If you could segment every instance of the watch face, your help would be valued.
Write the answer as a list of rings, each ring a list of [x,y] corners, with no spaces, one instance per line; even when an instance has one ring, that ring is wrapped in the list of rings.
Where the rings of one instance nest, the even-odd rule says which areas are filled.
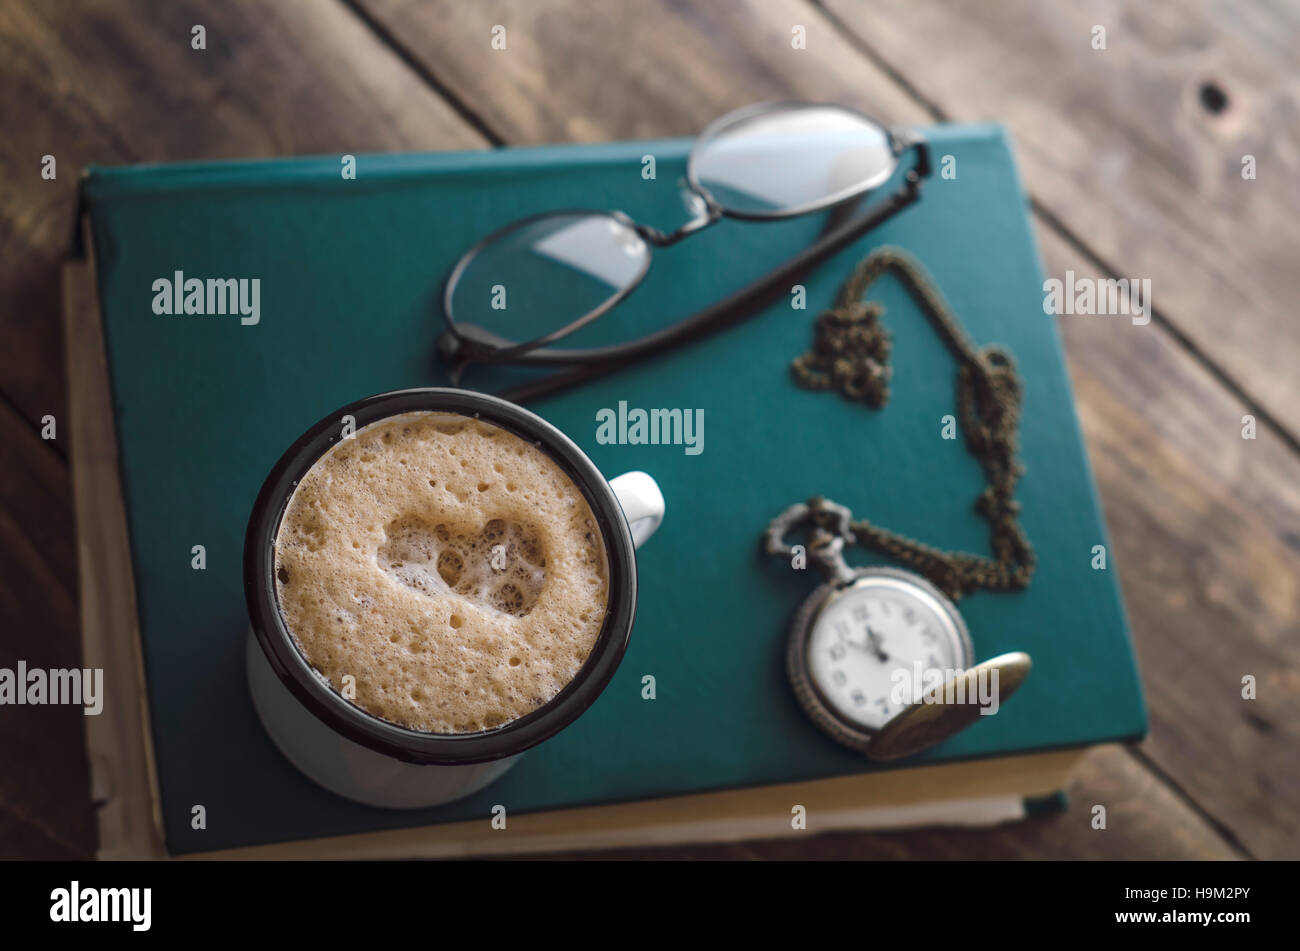
[[[973,658],[965,628],[951,603],[927,582],[903,572],[867,569],[858,579],[830,594],[812,619],[806,645],[807,677],[830,713],[857,731],[875,732],[934,684],[939,671],[970,667]]]

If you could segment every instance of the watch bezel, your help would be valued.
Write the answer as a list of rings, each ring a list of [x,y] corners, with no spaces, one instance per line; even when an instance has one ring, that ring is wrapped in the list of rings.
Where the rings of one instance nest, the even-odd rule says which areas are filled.
[[[830,604],[857,588],[870,586],[873,581],[887,580],[908,584],[924,593],[937,604],[941,618],[950,622],[963,657],[959,658],[959,667],[968,668],[974,664],[974,651],[967,626],[953,602],[928,580],[912,572],[883,566],[870,566],[856,569],[847,581],[828,581],[817,588],[802,604],[792,620],[789,630],[786,657],[788,679],[803,710],[816,725],[833,739],[854,750],[865,752],[881,728],[870,728],[849,720],[828,701],[812,676],[807,657],[809,643],[818,618]]]

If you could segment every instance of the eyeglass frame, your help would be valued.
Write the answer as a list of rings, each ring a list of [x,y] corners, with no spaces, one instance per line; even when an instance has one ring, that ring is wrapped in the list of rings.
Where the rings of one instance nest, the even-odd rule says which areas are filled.
[[[920,134],[910,129],[888,126],[871,116],[846,106],[834,106],[880,128],[896,161],[868,184],[860,183],[829,197],[774,212],[738,211],[724,207],[698,180],[693,161],[699,149],[722,124],[731,125],[760,114],[796,107],[817,107],[816,103],[785,101],[754,104],[731,112],[711,122],[698,135],[687,156],[687,193],[702,202],[702,211],[670,233],[637,222],[624,212],[581,208],[556,209],[522,217],[490,233],[464,252],[445,280],[442,297],[444,330],[437,339],[438,354],[455,363],[452,375],[454,385],[469,364],[587,368],[587,372],[575,373],[568,383],[558,380],[516,388],[511,398],[526,398],[603,374],[594,368],[605,367],[605,372],[717,331],[747,315],[738,312],[755,308],[773,289],[816,266],[824,259],[920,198],[921,183],[931,174],[928,144]],[[458,324],[451,312],[452,297],[465,270],[482,249],[531,222],[567,214],[611,218],[630,229],[650,246],[643,265],[632,280],[606,301],[572,321],[537,338],[503,347],[466,334],[467,324]],[[725,218],[750,221],[784,220],[839,207],[866,196],[894,176],[909,150],[917,155],[897,192],[824,235],[794,257],[718,303],[659,330],[624,343],[579,349],[554,349],[548,345],[583,328],[616,307],[641,285],[653,262],[653,249],[669,247]],[[483,337],[496,336],[481,330]]]

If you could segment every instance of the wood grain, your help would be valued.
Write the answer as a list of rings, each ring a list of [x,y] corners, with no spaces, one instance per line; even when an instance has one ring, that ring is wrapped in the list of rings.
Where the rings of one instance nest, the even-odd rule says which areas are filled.
[[[1300,728],[1292,712],[1300,706],[1300,462],[1278,435],[1262,427],[1256,440],[1242,439],[1242,418],[1248,409],[1155,323],[1142,327],[1103,318],[1060,318],[1081,418],[1112,541],[1112,569],[1118,571],[1131,621],[1151,717],[1151,733],[1143,751],[1256,857],[1300,857]],[[1098,273],[1049,228],[1038,229],[1047,269],[1071,267],[1081,275]],[[1242,677],[1258,678],[1258,700],[1242,699]]]
[[[32,668],[71,668],[81,665],[75,599],[75,534],[68,502],[67,468],[8,404],[0,403],[0,442],[4,447],[4,464],[0,466],[0,646],[0,666],[13,671],[20,660]],[[30,841],[31,825],[43,828],[45,838],[57,839],[63,847],[86,855],[93,854],[94,833],[84,741],[84,715],[80,706],[45,706],[0,707],[0,814],[11,812],[16,821],[0,821],[0,856],[18,847],[11,835]]]
[[[304,154],[477,147],[484,141],[436,94],[386,49],[353,13],[339,3],[304,0],[270,3],[242,0],[219,4],[171,3],[143,6],[127,1],[0,4],[0,110],[7,138],[0,152],[0,292],[6,301],[0,320],[5,357],[0,366],[0,389],[31,422],[48,412],[61,416],[66,405],[58,301],[58,261],[73,236],[77,176],[87,165]],[[57,180],[41,180],[41,157],[49,153],[57,158]],[[191,26],[205,25],[207,50],[191,49]]]
[[[0,664],[66,667],[79,663],[73,523],[66,461],[59,443],[45,444],[35,434],[42,415],[53,414],[61,428],[68,424],[60,313],[58,265],[73,233],[76,178],[85,165],[285,154],[477,147],[484,141],[439,97],[383,46],[353,12],[334,2],[167,4],[147,9],[124,0],[84,4],[0,4],[0,111],[7,134],[0,153],[0,326],[0,441],[5,447],[0,479]],[[0,716],[0,808],[18,817],[0,821],[0,854],[48,854],[32,823],[38,818],[68,852],[92,855],[95,845],[81,711],[64,707],[23,707]],[[207,51],[190,49],[190,27],[197,22],[207,26]],[[57,158],[57,180],[41,180],[41,155]]]
[[[824,0],[826,6],[878,61],[906,76],[913,90],[952,120],[997,119],[1013,130],[1029,191],[1043,207],[1086,243],[1117,276],[1151,278],[1156,309],[1296,439],[1300,434],[1300,323],[1293,317],[1300,284],[1295,252],[1300,243],[1300,9],[1293,4],[1199,0],[1185,3],[1115,0],[1049,5],[1025,0],[980,5],[944,0]],[[1258,178],[1245,181],[1242,162],[1247,154],[1255,157]],[[1093,27],[1106,29],[1106,50],[1092,49]]]
[[[694,135],[709,121],[736,107],[767,99],[804,98],[843,101],[892,121],[929,120],[900,87],[862,57],[823,15],[801,0],[745,0],[723,3],[645,2],[598,5],[571,0],[541,4],[521,0],[469,5],[448,0],[352,0],[372,17],[451,94],[463,100],[497,136],[510,145]],[[505,26],[507,49],[491,49],[492,29]],[[807,49],[793,48],[794,27],[804,27]]]
[[[0,860],[72,860],[89,858],[92,853],[77,845],[70,844],[61,836],[42,824],[21,816],[0,804]]]
[[[1082,415],[1132,618],[1152,708],[1151,755],[1252,854],[1300,856],[1300,800],[1293,730],[1279,712],[1298,700],[1297,603],[1300,462],[1266,425],[1254,443],[1239,438],[1245,405],[1157,322],[1140,328],[1105,320],[1062,322]],[[523,2],[471,9],[398,0],[364,0],[366,7],[447,89],[473,95],[482,119],[506,142],[686,133],[684,116],[699,126],[726,108],[756,99],[793,96],[844,99],[893,121],[923,121],[930,112],[900,81],[829,30],[817,11],[794,4],[709,6],[649,3],[593,13],[576,3],[548,5],[545,16]],[[1049,273],[1109,274],[1095,253],[1081,250],[1048,219],[1039,229]],[[654,86],[639,49],[651,37],[664,48],[674,82]],[[480,68],[492,23],[506,24],[510,45],[499,68]],[[1270,687],[1251,707],[1240,698],[1240,678],[1251,672]],[[811,57],[789,48],[790,24],[806,25]],[[702,42],[715,47],[709,56],[696,55]],[[1017,106],[1006,105],[1014,129]],[[1042,108],[1069,108],[1049,100]]]
[[[1120,333],[1111,322],[1062,322],[1071,368],[1135,632],[1152,711],[1152,736],[1139,759],[1117,750],[1095,753],[1075,784],[1075,803],[1065,815],[1004,829],[826,836],[792,848],[788,843],[685,850],[686,857],[1196,857],[1300,854],[1296,739],[1297,662],[1300,461],[1266,425],[1255,442],[1240,440],[1241,390],[1291,428],[1294,409],[1294,326],[1278,327],[1281,302],[1294,299],[1295,197],[1293,123],[1272,138],[1256,131],[1270,117],[1283,119],[1295,52],[1271,7],[1255,10],[1221,42],[1206,31],[1223,18],[1219,5],[1194,7],[1183,30],[1163,7],[1109,4],[1106,13],[1148,47],[1144,57],[1124,47],[1113,79],[1079,74],[1072,53],[1073,11],[1054,28],[1032,9],[1004,15],[985,6],[957,9],[929,0],[914,5],[925,48],[909,52],[905,10],[884,25],[891,3],[824,11],[795,0],[702,5],[669,0],[595,8],[575,2],[474,5],[390,0],[284,4],[167,5],[146,15],[124,1],[55,5],[0,8],[0,111],[11,134],[0,155],[0,287],[11,304],[0,319],[5,348],[0,387],[17,411],[0,406],[0,434],[16,463],[0,474],[0,553],[21,572],[0,602],[0,649],[30,645],[9,632],[48,623],[51,656],[65,656],[75,643],[68,546],[50,538],[70,522],[62,458],[31,436],[30,422],[62,408],[55,265],[71,223],[71,177],[87,162],[473,146],[485,141],[471,122],[509,143],[687,135],[729,108],[768,97],[839,99],[894,121],[925,121],[933,112],[1010,122],[1032,190],[1049,217],[1040,235],[1049,269],[1151,275],[1158,307],[1175,332],[1154,325]],[[69,723],[57,744],[36,746],[26,723],[21,734],[0,734],[3,761],[34,757],[36,779],[0,775],[0,854],[49,854],[62,847],[29,818],[68,834],[72,852],[84,849],[76,817],[38,805],[39,790],[49,782],[84,791],[85,768]],[[1233,105],[1211,125],[1185,101],[1182,68],[1216,62]],[[1261,177],[1248,193],[1230,190],[1225,159],[1249,144],[1260,158]],[[1081,810],[1095,800],[1112,805],[1108,831],[1091,831]],[[1074,69],[1072,86],[1044,67],[1036,41]],[[38,159],[47,151],[60,156],[59,182],[41,183]],[[208,56],[188,49],[192,22],[208,26]],[[1182,335],[1221,366],[1229,386],[1184,346]],[[1240,700],[1243,673],[1259,676],[1259,701]],[[507,52],[491,51],[491,27],[507,26]],[[791,49],[791,28],[805,26],[808,50]],[[1140,110],[1168,106],[1168,117],[1122,111],[1131,99]],[[459,100],[449,106],[425,80]],[[1274,244],[1251,237],[1252,221]],[[7,796],[31,814],[3,808]],[[53,511],[53,529],[34,513]],[[839,18],[859,35],[840,35]]]

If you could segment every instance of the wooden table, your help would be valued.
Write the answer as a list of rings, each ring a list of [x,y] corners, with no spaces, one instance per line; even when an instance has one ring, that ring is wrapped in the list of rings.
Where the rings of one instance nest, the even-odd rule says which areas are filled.
[[[86,164],[445,148],[689,135],[726,110],[761,99],[802,98],[842,101],[894,122],[995,119],[1012,130],[1049,274],[1152,279],[1155,319],[1146,326],[1061,318],[1074,386],[1127,600],[1151,711],[1151,738],[1135,748],[1101,748],[1085,760],[1066,813],[995,830],[844,834],[777,842],[616,854],[695,858],[1300,857],[1300,324],[1290,311],[1300,297],[1300,8],[1281,2],[962,3],[958,0],[827,0],[453,3],[446,0],[241,0],[219,4],[13,0],[0,6],[0,96],[5,134],[0,149],[0,575],[0,665],[76,666],[79,656],[58,267],[73,230],[75,180]],[[0,857],[91,856],[96,843],[80,710],[63,706],[0,710]],[[1091,829],[1092,805],[1107,805],[1107,829]],[[1257,680],[1257,699],[1242,700],[1243,676]],[[205,27],[206,49],[192,49],[193,26]],[[57,178],[42,178],[44,155],[55,156]],[[492,49],[495,26],[505,26],[506,50]],[[1258,435],[1242,438],[1247,415]]]

